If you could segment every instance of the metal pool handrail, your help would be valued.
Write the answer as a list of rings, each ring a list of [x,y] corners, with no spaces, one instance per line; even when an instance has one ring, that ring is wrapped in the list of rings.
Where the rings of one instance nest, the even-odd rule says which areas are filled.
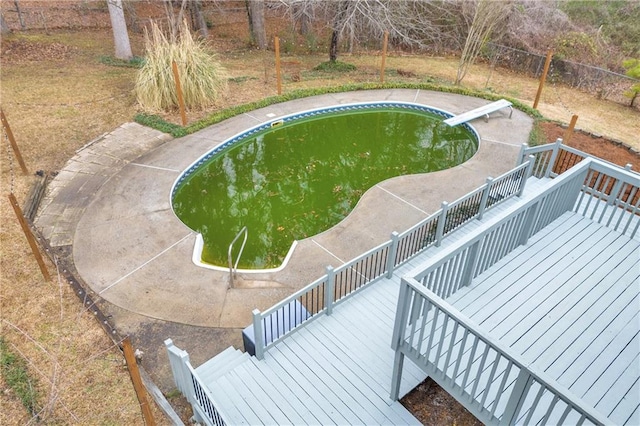
[[[237,268],[238,263],[243,252],[248,236],[248,231],[245,225],[238,233],[229,246],[228,251],[228,259],[230,275],[230,286],[233,287],[233,281]],[[235,243],[242,234],[244,234],[244,239],[236,260],[235,264],[232,263],[232,250]]]

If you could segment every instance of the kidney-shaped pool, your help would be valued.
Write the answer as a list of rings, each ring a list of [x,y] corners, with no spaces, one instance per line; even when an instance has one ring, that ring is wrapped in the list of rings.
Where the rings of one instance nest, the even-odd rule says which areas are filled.
[[[424,105],[398,102],[376,102],[335,106],[294,114],[256,126],[228,140],[200,158],[184,171],[174,184],[171,195],[173,210],[180,220],[201,236],[201,261],[208,265],[228,267],[229,248],[234,238],[233,255],[236,260],[245,234],[236,239],[243,227],[247,228],[247,240],[238,264],[240,269],[255,270],[275,269],[283,265],[297,241],[322,232],[337,224],[349,214],[365,191],[381,181],[397,176],[438,171],[458,165],[472,157],[478,148],[479,137],[469,124],[451,127],[441,122],[453,114]]]

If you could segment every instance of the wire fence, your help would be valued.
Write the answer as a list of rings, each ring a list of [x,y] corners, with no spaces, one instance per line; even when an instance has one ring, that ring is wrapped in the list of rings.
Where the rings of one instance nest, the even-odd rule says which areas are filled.
[[[605,69],[589,65],[556,58],[552,58],[550,70],[547,78],[549,82],[563,84],[590,93],[599,98],[629,105],[630,99],[623,94],[634,85],[640,83],[637,79]],[[490,61],[491,65],[508,68],[517,72],[539,78],[543,71],[546,56],[494,43],[488,43],[483,53],[484,58]]]

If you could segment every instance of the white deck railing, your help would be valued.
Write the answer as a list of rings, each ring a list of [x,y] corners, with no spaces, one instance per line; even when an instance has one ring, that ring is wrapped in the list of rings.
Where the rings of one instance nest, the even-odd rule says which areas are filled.
[[[595,157],[587,153],[563,144],[562,138],[558,138],[554,143],[550,143],[533,147],[523,144],[518,160],[516,164],[521,164],[528,161],[530,156],[534,156],[535,160],[532,170],[532,175],[539,178],[545,177],[549,178],[553,178],[563,173],[586,158],[598,159],[601,162],[615,168],[620,168],[615,164]],[[625,170],[631,171],[631,164],[626,164]]]
[[[530,368],[507,348],[487,335],[456,309],[443,300],[470,282],[519,246],[525,244],[530,237],[568,211],[573,211],[633,238],[639,227],[640,177],[636,174],[591,158],[587,158],[555,178],[546,191],[516,207],[505,217],[489,222],[486,228],[468,236],[437,255],[421,270],[402,280],[391,347],[396,350],[391,397],[397,400],[404,357],[408,356],[447,391],[463,402],[482,421],[489,424],[535,423],[540,424],[590,421],[595,424],[604,424],[608,421],[555,382]]]
[[[224,426],[230,424],[223,414],[216,408],[219,405],[207,387],[199,378],[195,370],[190,363],[189,356],[187,352],[176,347],[173,343],[171,339],[167,339],[165,342],[174,379],[177,388],[186,398],[193,408],[195,420],[198,422],[213,426]]]
[[[507,347],[489,335],[456,309],[412,278],[403,278],[401,288],[404,316],[403,326],[407,325],[410,319],[416,318],[409,327],[414,334],[403,336],[398,348],[394,368],[392,388],[392,398],[397,401],[400,375],[405,354],[420,367],[442,387],[457,398],[483,423],[499,425],[528,424],[582,424],[586,421],[598,425],[610,424],[610,421],[554,380],[531,366]]]
[[[253,311],[253,323],[256,358],[262,359],[266,351],[286,336],[323,314],[330,314],[334,306],[367,285],[385,277],[391,277],[396,268],[432,245],[439,246],[445,237],[473,219],[482,219],[484,213],[508,199],[522,194],[533,165],[533,156],[529,161],[494,179],[489,177],[484,185],[450,204],[443,202],[441,209],[401,234],[393,232],[390,240],[376,247],[335,269],[329,266],[325,275],[272,307],[262,312],[257,309]],[[296,307],[304,307],[305,312],[289,312]],[[290,318],[300,318],[299,322],[291,321]]]

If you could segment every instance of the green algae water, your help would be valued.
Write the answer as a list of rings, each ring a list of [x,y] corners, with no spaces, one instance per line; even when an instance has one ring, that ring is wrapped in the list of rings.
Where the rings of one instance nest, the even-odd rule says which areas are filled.
[[[359,111],[347,111],[300,119],[260,131],[235,143],[213,156],[182,181],[174,191],[173,206],[176,215],[190,228],[202,234],[204,241],[202,261],[226,268],[229,245],[244,225],[248,230],[248,240],[238,265],[240,269],[271,269],[281,265],[294,241],[310,237],[334,226],[349,214],[365,191],[381,181],[396,176],[437,171],[455,166],[469,159],[477,151],[477,139],[473,132],[462,126],[450,127],[442,123],[442,116],[421,111],[385,107]],[[233,249],[238,250],[242,242],[241,237]]]

